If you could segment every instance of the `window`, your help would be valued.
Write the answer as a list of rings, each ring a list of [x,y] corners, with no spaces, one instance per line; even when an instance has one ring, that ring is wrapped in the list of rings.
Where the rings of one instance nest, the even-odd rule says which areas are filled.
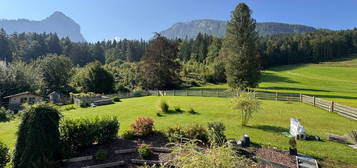
[[[21,105],[22,104],[27,102],[27,98],[25,97],[26,98],[21,98],[20,101]]]
[[[32,97],[30,98],[29,99],[29,104],[31,105],[35,103],[35,99],[36,98]]]

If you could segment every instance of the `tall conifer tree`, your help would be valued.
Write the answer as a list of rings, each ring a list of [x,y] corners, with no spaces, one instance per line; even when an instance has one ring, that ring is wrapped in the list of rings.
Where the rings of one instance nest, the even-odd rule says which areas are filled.
[[[258,66],[256,43],[258,36],[257,32],[255,30],[256,26],[256,22],[251,16],[251,11],[247,5],[241,2],[235,9],[232,13],[231,19],[227,24],[227,28],[224,40],[222,52],[223,55],[226,59],[226,73],[228,85],[233,88],[239,88],[256,87],[258,83],[260,72]]]

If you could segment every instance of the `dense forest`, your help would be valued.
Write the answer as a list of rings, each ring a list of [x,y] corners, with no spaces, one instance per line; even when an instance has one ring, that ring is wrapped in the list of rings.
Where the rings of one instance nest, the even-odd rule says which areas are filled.
[[[66,38],[60,38],[55,34],[38,34],[34,33],[6,34],[5,30],[0,30],[0,37],[0,75],[0,97],[23,91],[35,91],[45,95],[56,89],[65,93],[74,92],[95,92],[104,93],[133,90],[140,88],[149,89],[144,87],[146,81],[140,73],[144,67],[142,63],[148,51],[154,53],[149,46],[158,46],[162,44],[151,44],[154,39],[149,41],[137,40],[102,41],[94,43],[83,43],[73,42]],[[349,54],[357,52],[357,29],[340,31],[321,30],[307,33],[261,36],[256,42],[258,65],[262,70],[274,66],[305,63],[314,63],[344,57]],[[170,47],[169,52],[176,52],[168,58],[175,67],[175,85],[159,85],[160,89],[179,87],[187,87],[204,84],[208,82],[215,83],[226,82],[225,67],[225,58],[221,50],[224,39],[199,33],[195,39],[181,39],[169,40],[164,43]],[[99,77],[95,78],[94,74],[104,74],[109,81],[113,81],[109,89],[97,90],[90,88],[97,87],[95,80],[106,80]],[[54,73],[57,77],[51,77]],[[61,82],[55,82],[62,78]],[[148,56],[145,61],[149,61]]]

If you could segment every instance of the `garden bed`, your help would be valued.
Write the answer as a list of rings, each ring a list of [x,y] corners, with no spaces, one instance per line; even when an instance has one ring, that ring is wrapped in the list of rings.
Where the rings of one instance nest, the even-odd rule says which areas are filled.
[[[82,151],[77,157],[86,156],[94,156],[91,160],[66,163],[63,167],[72,168],[85,167],[90,166],[99,165],[109,165],[112,163],[124,163],[117,166],[110,166],[113,167],[127,167],[129,168],[138,166],[144,164],[144,162],[151,163],[164,163],[168,162],[174,158],[174,155],[170,153],[170,149],[165,147],[168,142],[162,134],[156,133],[151,135],[144,138],[138,139],[129,140],[121,139],[117,139],[110,144],[100,145],[95,145]],[[289,167],[296,167],[295,158],[294,156],[290,156],[288,152],[279,150],[274,148],[266,147],[262,147],[258,145],[254,145],[253,147],[245,148],[241,148],[237,149],[239,155],[242,155],[248,158],[248,159],[258,161],[258,163],[251,162],[249,167],[264,168],[270,168],[277,167],[270,163],[275,163]],[[140,157],[136,150],[140,144],[145,144],[152,146],[152,155],[144,159]],[[101,149],[108,151],[108,154],[105,161],[99,161],[95,159],[96,152]],[[255,158],[259,158],[258,160]],[[264,160],[263,162],[260,160]]]

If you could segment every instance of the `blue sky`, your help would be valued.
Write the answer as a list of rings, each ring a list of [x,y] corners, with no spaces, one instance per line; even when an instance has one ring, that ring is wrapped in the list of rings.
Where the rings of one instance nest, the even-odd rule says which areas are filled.
[[[248,4],[253,11],[253,17],[259,22],[269,22],[269,21],[308,25],[320,28],[339,29],[349,29],[357,27],[357,0],[143,0],[142,0],[0,0],[0,18],[7,19],[27,18],[33,20],[42,20],[51,14],[55,11],[61,11],[81,25],[81,32],[88,41],[94,41],[106,39],[112,39],[116,37],[132,39],[148,39],[152,37],[153,33],[169,28],[174,23],[199,19],[212,19],[229,20],[230,13],[239,2],[244,2]]]

